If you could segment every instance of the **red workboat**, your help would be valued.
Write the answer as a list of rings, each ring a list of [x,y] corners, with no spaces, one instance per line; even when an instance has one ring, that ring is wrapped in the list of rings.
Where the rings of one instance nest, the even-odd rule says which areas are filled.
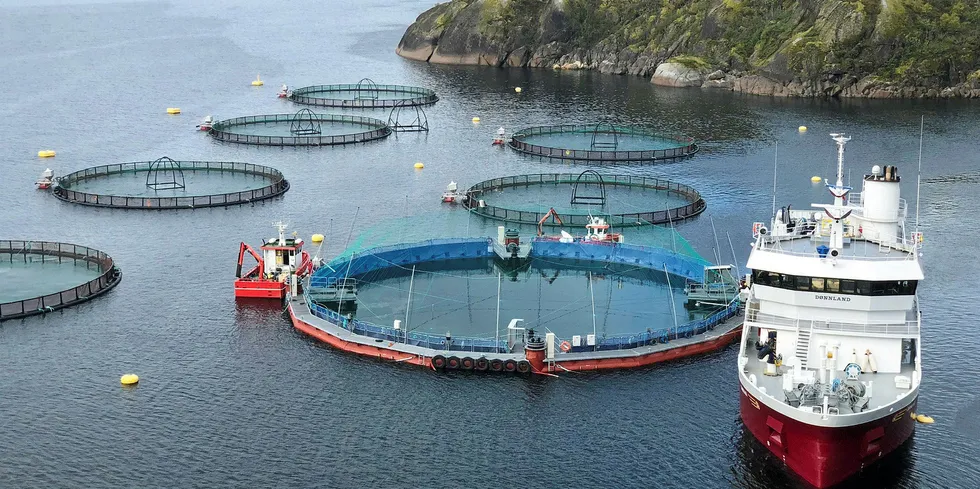
[[[48,190],[53,184],[54,175],[52,170],[48,168],[44,171],[36,182],[37,189]]]
[[[286,224],[277,223],[278,237],[267,240],[259,247],[261,253],[257,252],[247,243],[241,242],[234,288],[236,297],[284,299],[295,282],[297,287],[302,278],[313,270],[313,262],[307,252],[302,250],[303,240],[295,236],[285,237]],[[247,272],[242,273],[246,253],[252,254],[257,264]],[[322,242],[323,235],[314,235],[313,242]]]
[[[752,271],[738,364],[741,418],[749,431],[791,470],[819,489],[835,485],[875,463],[904,443],[913,432],[916,422],[931,423],[933,419],[915,412],[922,375],[920,363],[920,317],[916,286],[924,277],[919,261],[921,233],[905,233],[906,202],[900,198],[900,180],[895,166],[875,167],[863,179],[863,192],[849,197],[850,188],[843,185],[843,155],[848,136],[832,134],[838,146],[837,184],[827,186],[835,201],[831,204],[814,204],[814,209],[801,211],[784,208],[776,211],[770,225],[754,224],[755,241],[747,265]]]

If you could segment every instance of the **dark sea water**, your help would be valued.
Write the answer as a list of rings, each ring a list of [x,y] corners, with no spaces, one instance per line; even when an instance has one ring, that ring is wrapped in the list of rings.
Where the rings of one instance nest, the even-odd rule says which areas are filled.
[[[466,186],[491,177],[522,173],[579,171],[590,167],[527,158],[489,145],[496,129],[609,119],[692,136],[703,145],[696,158],[654,166],[622,165],[608,171],[670,178],[695,186],[708,201],[707,213],[677,228],[705,256],[713,256],[712,220],[726,251],[729,234],[744,265],[752,223],[771,214],[774,148],[778,142],[778,202],[798,207],[829,198],[810,176],[831,177],[835,163],[830,131],[851,132],[846,162],[855,182],[873,164],[897,164],[913,210],[920,115],[926,117],[920,206],[927,280],[922,284],[924,376],[919,407],[938,421],[920,428],[906,448],[851,483],[855,487],[979,487],[980,337],[977,333],[977,239],[980,103],[964,101],[801,101],[652,87],[643,79],[585,73],[432,66],[399,59],[393,52],[403,30],[431,1],[168,2],[95,3],[12,0],[0,5],[0,238],[71,241],[104,250],[113,256],[125,274],[121,284],[103,297],[75,308],[0,325],[0,487],[718,487],[767,488],[799,486],[742,428],[738,416],[734,347],[712,355],[636,371],[529,379],[495,376],[445,375],[339,353],[293,331],[274,304],[235,302],[231,288],[238,242],[270,237],[274,220],[287,219],[301,234],[328,233],[329,256],[342,250],[351,221],[357,231],[398,216],[442,210],[438,197],[450,179]],[[274,97],[280,84],[355,83],[365,76],[382,83],[426,86],[437,90],[442,100],[426,110],[432,130],[359,146],[305,149],[252,147],[217,143],[194,129],[202,118],[293,112],[300,107]],[[156,212],[97,209],[68,205],[34,189],[33,181],[49,165],[59,175],[94,165],[154,159],[166,155],[178,160],[243,161],[273,166],[285,172],[293,187],[283,198],[247,207]],[[118,376],[132,371],[143,379],[135,389],[121,389]],[[57,158],[38,160],[41,149],[57,150]],[[259,89],[249,85],[258,73],[267,84]],[[166,107],[181,107],[183,114],[169,117]],[[385,110],[365,114],[386,119]]]

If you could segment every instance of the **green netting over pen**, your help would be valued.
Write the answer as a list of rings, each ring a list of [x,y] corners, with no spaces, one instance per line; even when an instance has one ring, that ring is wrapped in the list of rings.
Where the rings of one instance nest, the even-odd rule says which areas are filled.
[[[332,259],[331,263],[347,262],[352,254],[361,254],[377,248],[444,238],[485,238],[497,236],[498,226],[503,225],[507,229],[519,230],[522,241],[529,241],[538,235],[537,225],[502,223],[498,220],[483,217],[463,208],[455,208],[445,211],[391,219],[374,224],[355,234],[343,251]],[[624,232],[624,243],[667,250],[700,261],[706,261],[683,236],[670,226],[649,225],[621,230],[613,226],[612,232]],[[559,228],[575,236],[586,234],[584,226],[557,227],[543,228],[545,235],[559,235]]]

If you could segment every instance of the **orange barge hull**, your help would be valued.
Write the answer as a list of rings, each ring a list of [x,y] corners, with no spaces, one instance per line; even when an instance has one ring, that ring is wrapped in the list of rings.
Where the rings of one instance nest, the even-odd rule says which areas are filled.
[[[553,372],[557,370],[582,371],[593,371],[611,369],[622,369],[637,368],[717,351],[737,341],[741,334],[742,327],[740,326],[720,336],[712,339],[655,352],[639,356],[615,357],[599,359],[560,361],[554,362],[557,367],[549,370]]]
[[[533,373],[549,375],[553,371],[587,371],[636,368],[698,355],[719,350],[737,341],[742,329],[741,325],[718,337],[696,343],[638,356],[618,357],[598,359],[556,361],[550,368],[548,363],[543,361],[543,352],[528,352],[527,360],[531,363]],[[431,356],[417,355],[393,350],[394,343],[387,341],[379,342],[377,347],[344,340],[328,333],[304,321],[296,316],[291,304],[288,309],[293,327],[303,333],[338,349],[364,356],[401,363],[406,363],[434,369]],[[433,355],[443,353],[434,351]]]
[[[365,345],[354,342],[349,342],[327,333],[307,323],[296,317],[291,304],[288,309],[291,321],[295,329],[307,335],[341,350],[364,356],[403,363],[408,363],[425,367],[432,367],[430,357],[422,357],[400,352],[386,348]],[[393,346],[391,342],[383,342],[382,345],[386,344]]]

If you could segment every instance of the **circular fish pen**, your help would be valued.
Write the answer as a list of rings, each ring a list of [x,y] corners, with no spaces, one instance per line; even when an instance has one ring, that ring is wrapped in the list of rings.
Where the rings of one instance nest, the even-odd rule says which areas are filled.
[[[739,325],[729,323],[739,308],[736,294],[707,308],[684,309],[686,283],[703,280],[706,260],[660,248],[621,244],[602,244],[585,241],[565,242],[549,238],[521,239],[521,246],[528,246],[523,258],[500,256],[498,240],[483,238],[442,238],[346,252],[312,274],[304,293],[290,302],[290,312],[295,328],[342,349],[380,358],[443,369],[482,370],[539,374],[558,363],[561,370],[591,370],[645,365],[719,348],[733,339]],[[547,344],[550,367],[540,361]]]
[[[379,85],[366,77],[356,84],[341,84],[308,86],[293,90],[288,97],[291,101],[302,104],[326,107],[355,108],[390,108],[398,106],[420,106],[433,104],[439,100],[434,90],[420,87],[396,85]]]
[[[695,216],[706,210],[706,204],[698,191],[687,185],[658,178],[628,175],[602,175],[592,170],[587,170],[581,173],[532,174],[501,177],[477,183],[468,189],[462,202],[472,213],[488,218],[529,225],[578,227],[588,224],[592,216],[601,216],[613,227],[625,227],[675,223]]]
[[[627,162],[645,162],[686,157],[695,154],[699,148],[692,138],[667,136],[638,127],[614,125],[609,123],[594,124],[539,126],[522,129],[514,133],[508,144],[512,148],[522,153],[555,159],[606,162],[610,161]]]
[[[98,250],[79,245],[57,242],[0,240],[0,321],[49,312],[83,302],[101,295],[119,283],[122,275],[110,256]]]
[[[271,167],[238,162],[178,161],[163,157],[153,161],[121,163],[91,167],[68,174],[58,179],[52,193],[61,200],[76,204],[115,208],[156,210],[163,209],[184,209],[247,204],[279,196],[286,192],[290,185],[281,172]]]
[[[390,135],[392,130],[385,122],[379,119],[359,116],[332,114],[317,114],[307,109],[302,109],[294,114],[278,114],[247,116],[219,121],[214,123],[208,133],[217,140],[244,144],[275,146],[325,146],[367,142],[384,138]]]

